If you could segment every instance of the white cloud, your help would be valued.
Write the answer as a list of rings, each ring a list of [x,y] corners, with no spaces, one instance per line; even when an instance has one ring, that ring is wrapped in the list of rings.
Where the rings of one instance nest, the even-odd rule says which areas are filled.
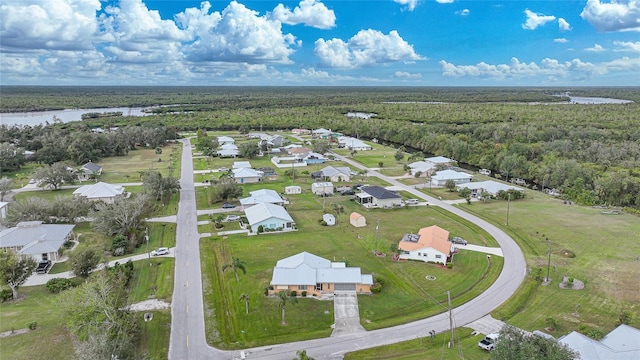
[[[446,77],[463,77],[493,79],[501,80],[539,76],[556,77],[569,77],[582,78],[586,76],[602,75],[615,71],[635,71],[640,70],[640,58],[630,58],[626,57],[607,62],[596,64],[576,59],[569,61],[561,62],[555,59],[546,58],[541,61],[539,65],[534,62],[527,63],[523,63],[514,57],[509,64],[501,64],[495,65],[482,62],[475,65],[456,65],[443,60],[439,62],[442,71],[442,75]]]
[[[100,0],[11,0],[0,3],[0,39],[2,39],[2,48],[26,49],[87,50],[94,48],[92,42],[100,36],[98,20],[95,15],[101,8]]]
[[[304,25],[321,29],[329,29],[335,27],[336,16],[333,10],[329,10],[321,1],[313,0],[302,0],[296,8],[292,11],[287,7],[282,4],[278,4],[271,14],[273,18],[278,20],[283,23],[290,25],[304,24]]]
[[[453,3],[455,1],[453,0],[437,0],[435,1],[441,4]]]
[[[563,18],[558,18],[558,22],[559,30],[565,32],[563,31],[568,31],[572,29],[570,24]]]
[[[522,28],[530,30],[535,30],[537,27],[542,26],[549,22],[554,21],[557,17],[550,15],[549,16],[532,12],[528,9],[525,9],[525,13],[527,17],[526,23],[522,24]]]
[[[615,51],[624,51],[639,52],[640,54],[640,41],[634,42],[633,42],[614,41],[614,45],[622,47],[622,49],[618,49]]]
[[[470,11],[469,9],[462,9],[464,10],[457,11],[454,13],[461,16],[465,16],[469,15]]]
[[[419,73],[412,73],[400,71],[397,71],[394,73],[394,77],[399,78],[414,79],[418,79],[422,78],[422,75]]]
[[[582,19],[586,20],[599,31],[609,32],[626,31],[640,31],[640,0],[613,0],[610,2],[602,2],[599,0],[588,0],[581,14]]]
[[[594,46],[590,48],[586,48],[585,50],[587,51],[594,52],[601,52],[606,50],[602,47],[602,46],[598,44],[594,44]]]
[[[208,15],[204,9],[187,11],[176,16],[180,23],[192,30],[196,40],[183,49],[188,60],[196,62],[205,61],[214,61],[244,62],[252,64],[267,63],[292,63],[288,57],[294,52],[291,47],[301,45],[292,34],[282,34],[280,21],[272,20],[265,16],[259,16],[257,12],[249,9],[233,0],[221,13]]]
[[[557,38],[553,40],[555,44],[556,43],[566,43],[569,41],[565,38]]]
[[[416,8],[419,1],[420,0],[395,0],[393,1],[399,4],[404,5],[405,5],[407,10],[412,11]]]
[[[401,38],[397,31],[393,30],[387,36],[378,30],[367,29],[359,32],[346,42],[340,39],[335,38],[330,40],[318,39],[315,43],[315,53],[320,59],[322,64],[329,67],[348,69],[400,61],[404,61],[423,60],[424,58],[417,54],[411,45]]]

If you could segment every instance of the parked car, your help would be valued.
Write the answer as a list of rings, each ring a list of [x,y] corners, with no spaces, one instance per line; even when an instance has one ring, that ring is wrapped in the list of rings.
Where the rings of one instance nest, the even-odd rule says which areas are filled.
[[[341,191],[340,194],[343,195],[353,195],[356,193],[353,190],[349,189],[343,191]]]
[[[226,167],[222,167],[218,169],[218,171],[223,172],[228,172],[229,170],[230,169]]]
[[[454,244],[467,245],[468,243],[467,241],[462,238],[458,237],[453,237],[451,240],[452,243]]]
[[[222,208],[225,209],[231,209],[237,207],[233,204],[229,203],[223,203]]]
[[[411,198],[413,199],[409,199],[405,200],[405,203],[408,205],[415,205],[419,204],[419,200],[417,199]]]
[[[161,247],[156,250],[153,250],[151,253],[152,256],[156,256],[167,255],[169,254],[169,249],[166,247]]]
[[[224,222],[229,222],[238,221],[240,220],[240,216],[236,215],[227,215],[225,219],[224,218]]]
[[[478,346],[482,349],[488,351],[494,350],[496,341],[498,340],[499,334],[495,333],[491,333],[493,334],[488,334],[484,339],[479,342],[478,341]]]
[[[39,274],[46,274],[50,268],[51,268],[52,264],[51,260],[45,260],[47,261],[42,261],[38,263],[38,265],[36,269],[36,273]]]

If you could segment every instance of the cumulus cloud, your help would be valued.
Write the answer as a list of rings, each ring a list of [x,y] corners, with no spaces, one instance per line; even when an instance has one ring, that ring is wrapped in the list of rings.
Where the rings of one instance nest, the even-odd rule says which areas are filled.
[[[247,8],[242,4],[232,1],[220,14],[210,15],[202,9],[200,11],[194,10],[179,14],[175,17],[185,26],[193,31],[196,40],[184,48],[188,60],[197,62],[202,61],[218,61],[245,62],[253,64],[264,63],[292,63],[288,57],[295,51],[291,47],[301,45],[292,34],[282,34],[281,24],[279,21],[270,19],[266,16],[259,16],[257,12]]]
[[[594,44],[594,46],[589,48],[584,49],[587,51],[594,52],[601,52],[605,50],[602,46],[598,44]]]
[[[453,0],[436,0],[436,2],[443,4],[452,3],[455,1]]]
[[[359,32],[346,42],[340,39],[335,38],[330,40],[318,39],[315,43],[315,53],[320,59],[322,64],[329,67],[348,69],[400,61],[412,61],[425,59],[414,51],[413,46],[409,44],[394,30],[387,35],[377,30],[367,29]]]
[[[394,74],[394,77],[399,78],[414,79],[418,79],[422,78],[422,75],[419,73],[413,73],[400,71],[396,71]]]
[[[572,29],[569,23],[563,18],[559,18],[558,21],[559,30],[565,32],[563,31],[568,31]]]
[[[290,25],[304,24],[304,25],[321,29],[329,29],[335,27],[336,17],[334,11],[327,8],[322,2],[315,0],[302,0],[293,11],[286,7],[282,4],[278,4],[274,9],[271,16],[281,22]]]
[[[565,38],[557,38],[553,40],[555,44],[556,43],[566,43],[569,41]]]
[[[624,51],[639,52],[640,54],[640,41],[634,42],[633,42],[614,41],[614,45],[621,47],[621,49],[616,49],[616,51]]]
[[[2,48],[27,49],[72,50],[88,50],[93,48],[92,42],[101,36],[98,21],[96,14],[102,7],[99,0],[13,0],[3,2],[0,6],[0,37],[2,41]]]
[[[582,19],[586,20],[599,31],[609,32],[628,31],[640,31],[640,0],[613,0],[610,2],[605,2],[598,0],[588,0],[581,14]]]
[[[456,14],[461,16],[465,16],[469,15],[470,11],[469,9],[464,9],[462,10],[454,12],[456,13]]]
[[[415,9],[419,1],[420,0],[395,0],[393,1],[399,4],[404,5],[405,5],[407,10],[412,11]]]
[[[549,22],[554,21],[557,17],[550,15],[546,15],[533,12],[526,8],[524,12],[525,12],[527,19],[523,25],[522,23],[522,28],[530,30],[535,30],[537,27],[542,26]]]

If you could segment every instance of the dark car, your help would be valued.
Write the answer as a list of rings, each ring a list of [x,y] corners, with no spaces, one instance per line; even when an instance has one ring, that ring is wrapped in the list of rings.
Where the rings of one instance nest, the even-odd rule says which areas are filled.
[[[233,204],[229,203],[224,203],[222,206],[223,209],[229,209],[237,207]]]
[[[356,193],[353,190],[349,189],[347,190],[345,190],[341,192],[340,191],[341,195],[353,195]]]
[[[39,274],[46,274],[51,267],[52,266],[52,262],[49,260],[45,260],[47,261],[42,261],[38,263],[38,265],[36,269],[36,273]]]
[[[467,245],[468,242],[465,240],[459,237],[453,237],[451,240],[452,243],[454,244]]]

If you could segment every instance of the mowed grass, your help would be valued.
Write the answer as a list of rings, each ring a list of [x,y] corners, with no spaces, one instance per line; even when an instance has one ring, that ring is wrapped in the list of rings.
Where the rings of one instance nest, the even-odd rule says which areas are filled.
[[[604,215],[602,209],[563,204],[562,200],[557,200],[537,192],[527,191],[527,199],[510,202],[509,207],[509,227],[504,227],[507,209],[505,201],[492,201],[460,206],[464,209],[503,227],[513,236],[524,252],[530,269],[542,269],[542,276],[546,276],[548,260],[549,241],[551,246],[550,286],[540,286],[534,282],[524,286],[521,291],[527,296],[515,296],[493,313],[494,317],[502,318],[517,326],[530,330],[545,327],[545,319],[553,316],[558,322],[556,337],[576,329],[581,325],[607,332],[614,328],[622,311],[628,311],[634,315],[631,325],[640,326],[639,306],[640,302],[640,290],[637,276],[640,272],[640,261],[636,260],[640,253],[640,221],[633,215]],[[573,277],[585,283],[585,290],[563,290],[558,287],[564,276]],[[565,249],[575,254],[575,258],[567,257]]]
[[[156,170],[161,172],[163,176],[168,176],[170,173],[174,176],[179,176],[182,144],[178,143],[164,145],[162,154],[156,154],[155,149],[139,148],[131,151],[126,155],[106,158],[96,162],[103,167],[102,174],[98,180],[110,183],[117,183],[140,182],[142,173],[151,170]]]
[[[337,202],[345,207],[345,213],[340,215],[337,227],[320,226],[323,199],[307,194],[289,196],[291,203],[287,206],[300,230],[283,234],[266,234],[258,236],[234,235],[223,237],[215,236],[201,240],[201,250],[206,313],[207,337],[210,344],[227,348],[238,348],[328,336],[333,319],[333,302],[303,299],[297,305],[288,305],[286,309],[288,326],[281,326],[277,299],[263,296],[264,290],[271,280],[272,268],[278,260],[305,251],[336,261],[347,261],[350,266],[362,267],[363,273],[372,273],[385,279],[383,293],[374,296],[364,295],[359,297],[362,325],[369,329],[395,325],[445,311],[446,291],[451,289],[454,304],[460,304],[478,294],[495,280],[502,266],[501,258],[489,264],[483,253],[462,252],[454,256],[454,269],[444,269],[436,265],[417,262],[393,262],[388,248],[393,243],[397,243],[404,233],[415,232],[421,227],[435,224],[467,236],[471,242],[482,244],[489,241],[487,235],[470,224],[432,207],[416,207],[391,210],[366,210],[346,197],[336,196],[324,199],[327,213]],[[247,275],[240,273],[240,282],[236,282],[233,272],[221,273],[221,267],[231,261],[234,256],[247,262]],[[353,211],[359,211],[368,218],[368,227],[357,229],[348,224],[348,216]],[[383,258],[373,256],[376,240],[375,222],[380,218],[380,228],[377,241],[379,249],[389,255]],[[243,292],[251,296],[251,312],[244,315],[244,303],[238,299]],[[437,281],[425,280],[426,275],[436,275]]]

